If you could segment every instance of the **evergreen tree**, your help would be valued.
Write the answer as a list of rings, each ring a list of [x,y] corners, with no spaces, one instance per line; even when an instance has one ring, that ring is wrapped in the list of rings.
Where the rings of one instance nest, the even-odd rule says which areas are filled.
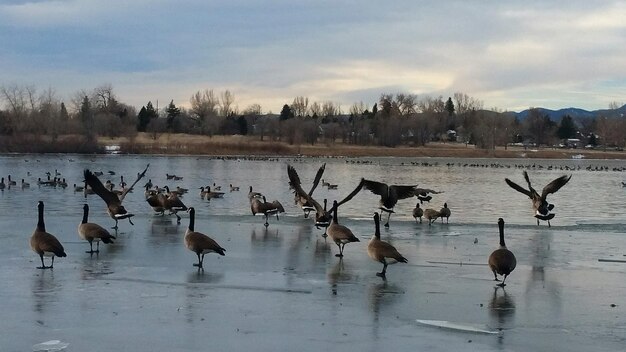
[[[373,106],[372,111],[372,116],[375,117],[378,112],[378,106],[376,102]]]
[[[285,104],[282,109],[280,115],[279,119],[282,121],[289,119],[294,117],[294,114],[292,110],[288,104]]]
[[[172,130],[174,126],[175,118],[181,114],[181,110],[174,105],[173,100],[172,100],[166,109],[167,116],[166,119],[166,123],[167,129],[171,131]]]
[[[89,98],[85,96],[82,102],[80,110],[80,119],[83,127],[83,131],[88,141],[95,141],[94,126],[94,115]]]
[[[454,104],[452,101],[451,97],[449,97],[445,104],[445,109],[448,113],[448,116],[453,116],[455,112],[455,109]]]
[[[145,132],[147,128],[147,126],[150,121],[147,110],[145,106],[143,106],[138,114],[137,119],[138,117],[137,130],[139,132]]]
[[[237,123],[239,127],[239,134],[243,135],[247,135],[248,133],[247,119],[243,116],[241,116],[237,119]]]
[[[69,120],[69,115],[66,108],[65,104],[62,102],[61,101],[60,112],[60,120],[64,122]]]
[[[573,138],[576,134],[577,130],[575,125],[571,116],[567,115],[564,115],[561,120],[557,131],[557,135],[559,139],[564,139]]]

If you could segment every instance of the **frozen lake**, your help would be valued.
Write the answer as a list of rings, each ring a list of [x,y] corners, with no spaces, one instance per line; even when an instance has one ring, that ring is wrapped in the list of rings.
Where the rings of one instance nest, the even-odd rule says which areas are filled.
[[[626,261],[626,190],[620,183],[626,180],[625,161],[571,160],[476,160],[384,158],[364,159],[319,159],[223,160],[199,157],[37,155],[0,156],[0,176],[11,176],[19,184],[0,192],[0,270],[2,309],[0,324],[0,351],[32,351],[33,345],[53,339],[69,343],[65,351],[226,351],[332,350],[359,351],[404,350],[462,351],[623,351],[626,344],[626,263],[600,260]],[[393,184],[413,184],[442,191],[423,207],[440,208],[446,201],[451,209],[450,224],[416,224],[411,215],[416,199],[399,201],[389,229],[382,229],[382,238],[394,244],[410,263],[389,265],[386,282],[374,275],[383,266],[367,257],[366,245],[374,230],[371,217],[378,206],[378,197],[364,190],[340,209],[340,222],[352,229],[362,242],[347,244],[343,261],[334,256],[338,247],[322,238],[310,219],[304,219],[287,186],[286,164],[295,166],[307,190],[320,164],[327,163],[324,179],[339,186],[337,191],[319,187],[314,194],[315,199],[340,199],[354,188],[361,177]],[[76,231],[85,201],[91,206],[90,220],[108,228],[113,225],[100,198],[73,192],[72,184],[81,183],[83,168],[106,173],[99,179],[131,182],[147,163],[151,165],[145,177],[157,185],[179,186],[191,189],[182,201],[196,208],[196,229],[213,237],[226,251],[226,256],[206,255],[204,274],[191,267],[197,257],[182,245],[188,217],[178,226],[173,216],[154,216],[139,187],[123,201],[127,209],[135,214],[133,226],[122,220],[115,245],[101,245],[100,255],[87,255],[88,243],[79,239]],[[536,226],[528,198],[505,185],[505,176],[524,186],[521,165],[526,167],[537,190],[559,175],[572,174],[571,182],[547,199],[556,205],[552,227]],[[45,201],[46,228],[64,244],[68,257],[55,260],[55,270],[38,270],[39,258],[27,245],[37,221],[36,203]],[[496,289],[486,259],[498,245],[497,218],[504,217],[507,246],[516,254],[518,265],[507,281],[506,289]],[[252,217],[246,193],[249,186],[284,204],[286,213],[266,229],[261,216]],[[417,319],[447,321],[498,333],[490,334],[440,328],[418,323]],[[36,179],[56,170],[71,185],[67,189],[36,186]],[[197,188],[216,182],[226,193],[223,199],[201,200]],[[180,181],[166,180],[166,173],[185,177]],[[28,190],[19,186],[22,177],[32,185]],[[228,192],[231,183],[242,188],[242,192]]]

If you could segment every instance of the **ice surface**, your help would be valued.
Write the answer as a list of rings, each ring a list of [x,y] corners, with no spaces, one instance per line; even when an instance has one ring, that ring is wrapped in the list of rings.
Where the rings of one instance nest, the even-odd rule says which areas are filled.
[[[521,169],[447,167],[443,158],[438,168],[407,165],[416,159],[374,158],[372,165],[346,163],[345,160],[214,161],[203,157],[71,156],[73,163],[65,155],[0,157],[0,175],[24,178],[35,186],[37,177],[58,169],[70,184],[81,183],[83,168],[106,171],[102,179],[119,183],[119,174],[130,179],[149,162],[151,164],[145,179],[152,179],[153,184],[194,190],[205,184],[232,184],[246,190],[249,185],[286,205],[286,214],[265,228],[261,217],[250,214],[247,192],[227,192],[223,198],[208,202],[192,191],[182,198],[186,205],[196,207],[196,230],[208,234],[226,249],[226,256],[205,255],[203,272],[192,266],[198,258],[182,244],[188,220],[185,213],[179,226],[173,216],[154,216],[139,189],[125,197],[124,206],[134,214],[134,226],[120,221],[115,245],[100,244],[100,253],[90,255],[88,243],[79,239],[77,229],[85,201],[90,205],[90,220],[109,229],[115,221],[108,216],[103,201],[69,189],[31,186],[31,189],[6,189],[0,193],[0,351],[27,351],[42,341],[59,340],[71,345],[66,350],[107,351],[621,351],[626,342],[626,264],[599,262],[598,259],[622,260],[626,246],[626,193],[620,188],[624,173],[575,171],[571,182],[550,198],[560,212],[551,222],[553,227],[537,226],[529,199],[508,188],[504,176],[521,179]],[[340,208],[340,222],[350,228],[363,242],[346,244],[345,257],[339,261],[337,247],[293,203],[284,169],[288,161],[296,166],[303,182],[310,182],[322,162],[327,162],[325,178],[340,185],[338,191],[316,190],[314,196],[331,200],[342,197],[362,176],[395,184],[413,184],[445,191],[424,207],[440,208],[447,201],[452,213],[449,224],[417,224],[410,214],[416,199],[400,201],[382,238],[391,243],[409,260],[387,268],[386,282],[375,275],[383,266],[367,257],[367,242],[375,231],[371,217],[378,207],[378,198],[368,192],[361,193]],[[29,249],[28,239],[36,225],[36,201],[43,200],[46,205],[46,229],[62,242],[68,257],[55,259],[54,270],[36,270],[40,259]],[[506,279],[506,289],[498,288],[486,260],[498,245],[497,217],[505,218],[506,245],[517,257],[517,269]],[[502,332],[497,335],[429,328],[415,322],[416,317]],[[543,185],[566,171],[529,170],[534,181]],[[592,161],[532,161],[537,164],[591,163]],[[165,180],[172,170],[185,177],[183,181]],[[580,200],[581,190],[592,189],[594,196]],[[498,160],[499,163],[513,165],[522,161]],[[601,162],[612,168],[620,162]],[[116,176],[106,176],[107,170],[116,171]]]
[[[417,319],[416,321],[421,324],[436,327],[465,332],[479,333],[490,334],[498,334],[499,332],[495,330],[490,330],[489,327],[484,324],[471,324],[454,322],[437,320],[423,320]]]
[[[33,352],[51,352],[60,351],[68,347],[70,343],[66,343],[59,341],[61,340],[51,340],[44,342],[40,343],[33,346]]]

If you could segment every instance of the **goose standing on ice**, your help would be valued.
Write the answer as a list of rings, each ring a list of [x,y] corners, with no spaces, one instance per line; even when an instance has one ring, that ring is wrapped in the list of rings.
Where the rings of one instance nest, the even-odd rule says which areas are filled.
[[[388,264],[386,258],[394,259],[398,262],[407,263],[407,259],[398,252],[394,246],[380,239],[380,224],[379,213],[374,213],[375,233],[370,240],[368,244],[367,251],[370,258],[383,264],[383,271],[375,274],[384,279],[386,276],[386,271]]]
[[[100,241],[107,244],[111,244],[116,237],[111,235],[106,229],[97,224],[88,222],[89,207],[88,204],[84,204],[83,209],[83,217],[81,222],[78,227],[78,233],[80,238],[89,242],[90,246],[90,250],[85,252],[91,254],[95,253],[99,253],[99,245]],[[94,241],[95,241],[97,245],[97,249],[94,251],[92,246]]]
[[[337,210],[338,208],[337,201],[333,201],[333,219],[331,223],[328,227],[326,232],[331,238],[339,248],[339,253],[334,256],[342,258],[345,244],[352,242],[361,242],[352,232],[349,228],[345,226],[338,223]]]
[[[195,231],[195,209],[191,206],[188,210],[189,214],[189,225],[184,236],[184,242],[186,247],[197,255],[198,259],[198,263],[193,263],[194,266],[198,267],[198,270],[203,270],[203,263],[204,255],[208,253],[216,253],[222,256],[225,256],[224,250],[217,242],[205,234]]]
[[[38,202],[38,222],[35,230],[30,239],[30,245],[32,250],[40,256],[42,266],[36,269],[53,269],[54,261],[54,256],[62,257],[66,257],[63,246],[55,236],[47,232],[46,231],[44,219],[44,203],[41,201]],[[50,266],[45,266],[43,257],[45,256],[52,257]]]
[[[497,275],[501,275],[504,276],[502,283],[497,286],[504,287],[506,278],[516,268],[516,256],[506,247],[504,237],[504,220],[500,217],[498,221],[499,231],[500,247],[491,253],[488,260],[488,264],[494,275],[494,281],[499,281]]]

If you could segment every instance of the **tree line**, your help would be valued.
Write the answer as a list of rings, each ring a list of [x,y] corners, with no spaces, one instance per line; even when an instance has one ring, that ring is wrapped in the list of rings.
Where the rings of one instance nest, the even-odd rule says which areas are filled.
[[[557,123],[539,109],[530,109],[527,117],[521,121],[514,113],[484,108],[483,102],[460,91],[447,98],[401,93],[394,94],[384,93],[370,106],[362,102],[354,103],[345,112],[340,104],[330,101],[311,101],[308,97],[298,96],[284,105],[279,114],[264,113],[260,104],[251,104],[241,111],[236,103],[235,95],[229,90],[219,92],[209,89],[193,93],[186,108],[177,106],[172,99],[162,110],[150,100],[139,109],[124,103],[117,97],[111,85],[102,85],[90,91],[77,91],[66,103],[50,88],[39,92],[34,86],[0,86],[0,100],[5,104],[0,111],[0,135],[10,136],[29,135],[46,135],[54,140],[62,135],[75,135],[93,142],[98,136],[134,138],[138,132],[147,132],[154,138],[163,133],[182,133],[204,135],[244,135],[255,136],[261,140],[283,141],[292,144],[332,144],[339,141],[348,144],[394,147],[402,145],[423,146],[434,141],[467,143],[487,150],[513,143],[550,146],[578,138],[582,144],[601,144],[607,147],[623,147],[626,142],[626,119],[617,112],[620,104],[612,103],[606,114],[592,119],[577,119],[565,114]]]

